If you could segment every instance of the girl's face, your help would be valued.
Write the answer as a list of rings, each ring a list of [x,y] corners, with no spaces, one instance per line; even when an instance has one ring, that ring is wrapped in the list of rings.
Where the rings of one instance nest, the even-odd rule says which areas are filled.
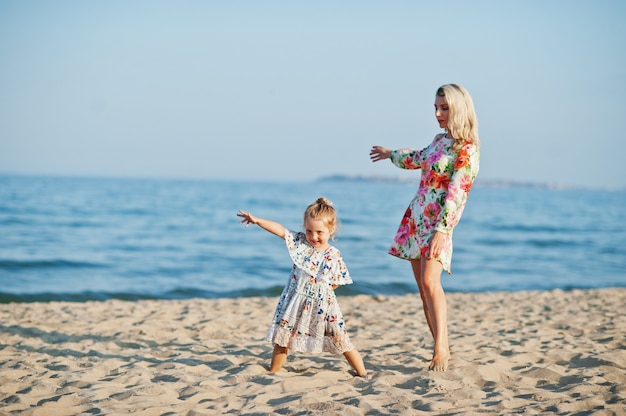
[[[323,220],[319,219],[315,219],[307,217],[304,224],[305,228],[306,238],[309,243],[314,247],[321,250],[326,250],[330,245],[329,240],[333,231],[328,228]]]
[[[435,107],[435,114],[440,127],[442,128],[447,129],[448,125],[449,108],[447,103],[445,97],[437,95],[436,100],[434,105]]]

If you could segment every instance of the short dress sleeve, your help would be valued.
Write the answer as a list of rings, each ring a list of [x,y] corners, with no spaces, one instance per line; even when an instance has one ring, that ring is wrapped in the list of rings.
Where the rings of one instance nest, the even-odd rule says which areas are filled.
[[[325,251],[317,250],[307,242],[304,233],[286,230],[285,235],[285,242],[290,256],[295,266],[314,277],[317,282],[327,282],[332,285],[338,285],[353,284],[352,280],[348,270],[340,254],[339,250],[332,246]]]

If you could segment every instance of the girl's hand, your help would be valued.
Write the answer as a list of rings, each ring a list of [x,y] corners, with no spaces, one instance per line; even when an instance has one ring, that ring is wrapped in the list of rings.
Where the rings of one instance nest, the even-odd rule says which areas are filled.
[[[284,226],[279,223],[266,219],[254,216],[248,212],[240,210],[236,215],[241,218],[240,224],[245,224],[247,228],[247,226],[251,224],[257,225],[261,228],[275,235],[284,239],[285,238],[286,230]]]
[[[243,224],[245,223],[246,227],[251,224],[257,224],[258,222],[257,218],[252,215],[248,212],[245,212],[241,210],[239,210],[239,211],[236,215],[241,218],[244,218],[238,223]]]
[[[373,146],[371,150],[370,151],[370,159],[374,162],[390,158],[391,152],[392,151],[388,149],[381,146]]]

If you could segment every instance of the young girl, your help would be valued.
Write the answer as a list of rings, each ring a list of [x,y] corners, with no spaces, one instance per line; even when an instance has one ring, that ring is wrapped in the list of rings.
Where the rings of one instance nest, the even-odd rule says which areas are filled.
[[[274,343],[270,372],[278,372],[287,358],[288,350],[303,352],[316,353],[324,351],[344,355],[358,376],[365,377],[367,375],[361,356],[350,341],[334,291],[340,285],[353,283],[338,250],[329,244],[329,239],[333,238],[337,225],[336,212],[331,202],[324,198],[318,198],[316,202],[309,205],[304,214],[304,225],[305,233],[290,231],[277,222],[253,216],[249,212],[239,211],[237,216],[243,218],[239,223],[255,224],[267,231],[284,239],[293,264],[287,284],[283,291],[276,308],[271,326],[265,339]]]
[[[402,149],[392,151],[381,146],[374,146],[369,153],[373,163],[388,158],[396,166],[406,169],[421,169],[421,178],[418,190],[406,211],[389,252],[390,254],[410,261],[419,290],[427,323],[434,340],[433,356],[429,369],[442,372],[447,368],[450,355],[448,342],[446,301],[441,281],[442,269],[451,272],[452,242],[452,232],[462,215],[470,189],[479,169],[479,143],[477,121],[472,99],[466,89],[456,84],[446,84],[436,90],[435,114],[440,127],[445,129],[445,133],[436,135],[431,144],[422,150]]]

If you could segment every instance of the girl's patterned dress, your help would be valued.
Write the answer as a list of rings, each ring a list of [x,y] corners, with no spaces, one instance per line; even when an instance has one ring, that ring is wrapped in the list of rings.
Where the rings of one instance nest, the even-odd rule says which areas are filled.
[[[286,229],[285,240],[288,251],[294,263],[287,283],[278,302],[271,326],[266,336],[266,340],[295,351],[315,353],[324,351],[339,354],[355,349],[347,333],[344,322],[332,285],[352,284],[352,280],[338,250],[332,246],[324,251],[316,249],[307,242],[304,233],[295,233]]]
[[[418,259],[425,256],[430,242],[435,231],[440,231],[445,235],[444,248],[436,259],[442,263],[444,270],[451,274],[452,240],[453,230],[461,218],[471,186],[478,173],[480,156],[478,147],[473,144],[465,144],[458,153],[452,150],[453,140],[448,138],[443,134],[438,134],[429,146],[420,151],[409,149],[401,149],[391,152],[391,162],[402,169],[421,169],[422,173],[418,191],[406,211],[388,254],[404,259]]]

